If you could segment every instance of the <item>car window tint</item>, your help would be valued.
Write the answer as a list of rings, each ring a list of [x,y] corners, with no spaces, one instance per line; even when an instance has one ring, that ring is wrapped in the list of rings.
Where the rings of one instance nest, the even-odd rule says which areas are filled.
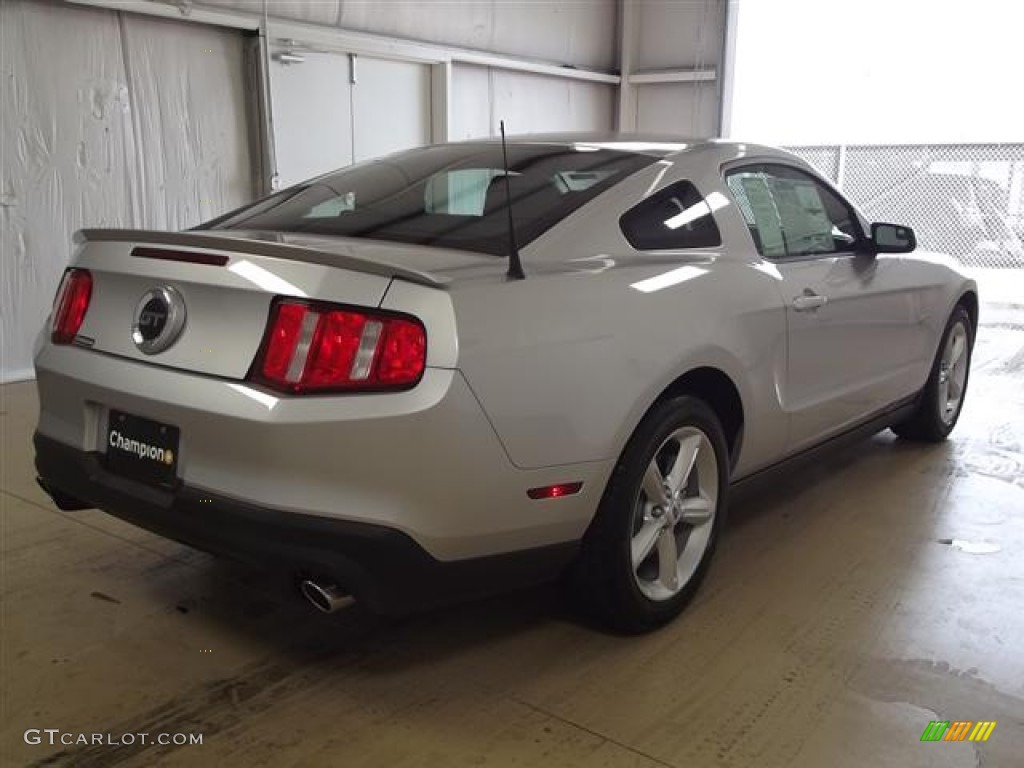
[[[199,229],[245,229],[322,234],[446,247],[504,256],[508,248],[508,199],[519,247],[526,245],[611,186],[655,161],[653,156],[607,149],[583,150],[556,144],[512,144],[507,147],[508,173],[500,144],[492,142],[442,145],[413,149],[332,173],[293,187],[202,225]]]
[[[624,235],[633,247],[639,250],[660,250],[715,247],[721,244],[721,236],[713,215],[713,207],[689,181],[679,181],[651,195],[624,214],[620,219],[620,226]]]
[[[780,258],[844,252],[852,249],[862,236],[853,209],[830,189],[810,175],[789,166],[765,164],[744,167],[727,174],[726,181],[746,222],[759,253],[768,258]]]

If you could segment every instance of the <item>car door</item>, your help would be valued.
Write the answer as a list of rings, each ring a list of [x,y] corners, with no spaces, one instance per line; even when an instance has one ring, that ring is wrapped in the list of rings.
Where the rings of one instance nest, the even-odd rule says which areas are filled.
[[[853,207],[825,183],[805,170],[781,163],[758,163],[729,168],[726,182],[748,224],[761,256],[778,271],[786,307],[788,348],[787,371],[781,398],[790,420],[788,451],[797,451],[838,432],[895,401],[906,391],[915,359],[914,294],[902,286],[900,258],[864,253],[865,234]]]

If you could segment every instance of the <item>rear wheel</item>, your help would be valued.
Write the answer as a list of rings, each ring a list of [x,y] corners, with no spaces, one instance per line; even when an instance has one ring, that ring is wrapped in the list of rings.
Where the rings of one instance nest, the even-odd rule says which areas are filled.
[[[916,410],[907,420],[892,426],[893,431],[902,438],[934,442],[945,440],[958,420],[966,394],[974,335],[970,318],[963,306],[957,306],[947,322],[931,372]]]
[[[695,594],[707,570],[724,517],[728,484],[727,444],[719,420],[705,403],[687,395],[657,405],[638,427],[616,467],[594,521],[584,539],[577,581],[582,599],[601,620],[622,631],[640,632],[655,628],[678,615]]]

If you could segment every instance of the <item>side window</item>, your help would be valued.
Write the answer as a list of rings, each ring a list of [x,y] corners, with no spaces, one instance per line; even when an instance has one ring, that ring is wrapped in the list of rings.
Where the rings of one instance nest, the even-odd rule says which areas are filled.
[[[323,202],[313,206],[303,217],[303,219],[320,219],[338,217],[341,213],[355,210],[355,192],[348,192],[344,194],[330,198]]]
[[[501,174],[501,171],[487,168],[467,168],[447,171],[435,175],[428,180],[425,190],[424,210],[428,213],[441,214],[482,216],[484,212],[485,200],[489,185],[494,177]]]
[[[638,250],[660,250],[715,247],[721,244],[721,235],[712,214],[713,208],[689,181],[679,181],[649,196],[620,217],[620,228],[631,245]]]
[[[764,174],[751,168],[727,174],[726,182],[746,222],[752,238],[759,253],[766,258],[782,258],[786,256],[786,247],[782,232],[782,224],[769,187]]]
[[[727,174],[726,182],[747,224],[759,253],[767,258],[783,258],[850,251],[861,238],[860,227],[850,206],[824,185],[808,174],[788,166],[765,164],[742,167]]]

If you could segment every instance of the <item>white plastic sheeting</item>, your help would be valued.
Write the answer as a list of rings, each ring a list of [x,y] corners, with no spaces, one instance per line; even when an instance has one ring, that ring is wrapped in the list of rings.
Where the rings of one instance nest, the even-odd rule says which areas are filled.
[[[616,65],[617,0],[501,0],[497,2],[489,0],[268,0],[267,11],[270,16],[360,31],[602,70],[613,70]],[[201,5],[262,13],[263,0],[204,0]]]
[[[592,131],[611,130],[614,123],[615,86],[578,81],[466,64],[455,64],[452,71],[453,97],[451,138],[455,140],[497,135],[499,121],[504,119],[508,133],[517,134],[562,131]]]
[[[3,87],[0,117],[0,312],[0,381],[31,377],[32,343],[49,309],[61,273],[71,255],[71,233],[82,226],[119,226],[175,229],[188,227],[251,199],[253,186],[245,113],[241,34],[213,28],[30,0],[4,0],[0,5]]]

